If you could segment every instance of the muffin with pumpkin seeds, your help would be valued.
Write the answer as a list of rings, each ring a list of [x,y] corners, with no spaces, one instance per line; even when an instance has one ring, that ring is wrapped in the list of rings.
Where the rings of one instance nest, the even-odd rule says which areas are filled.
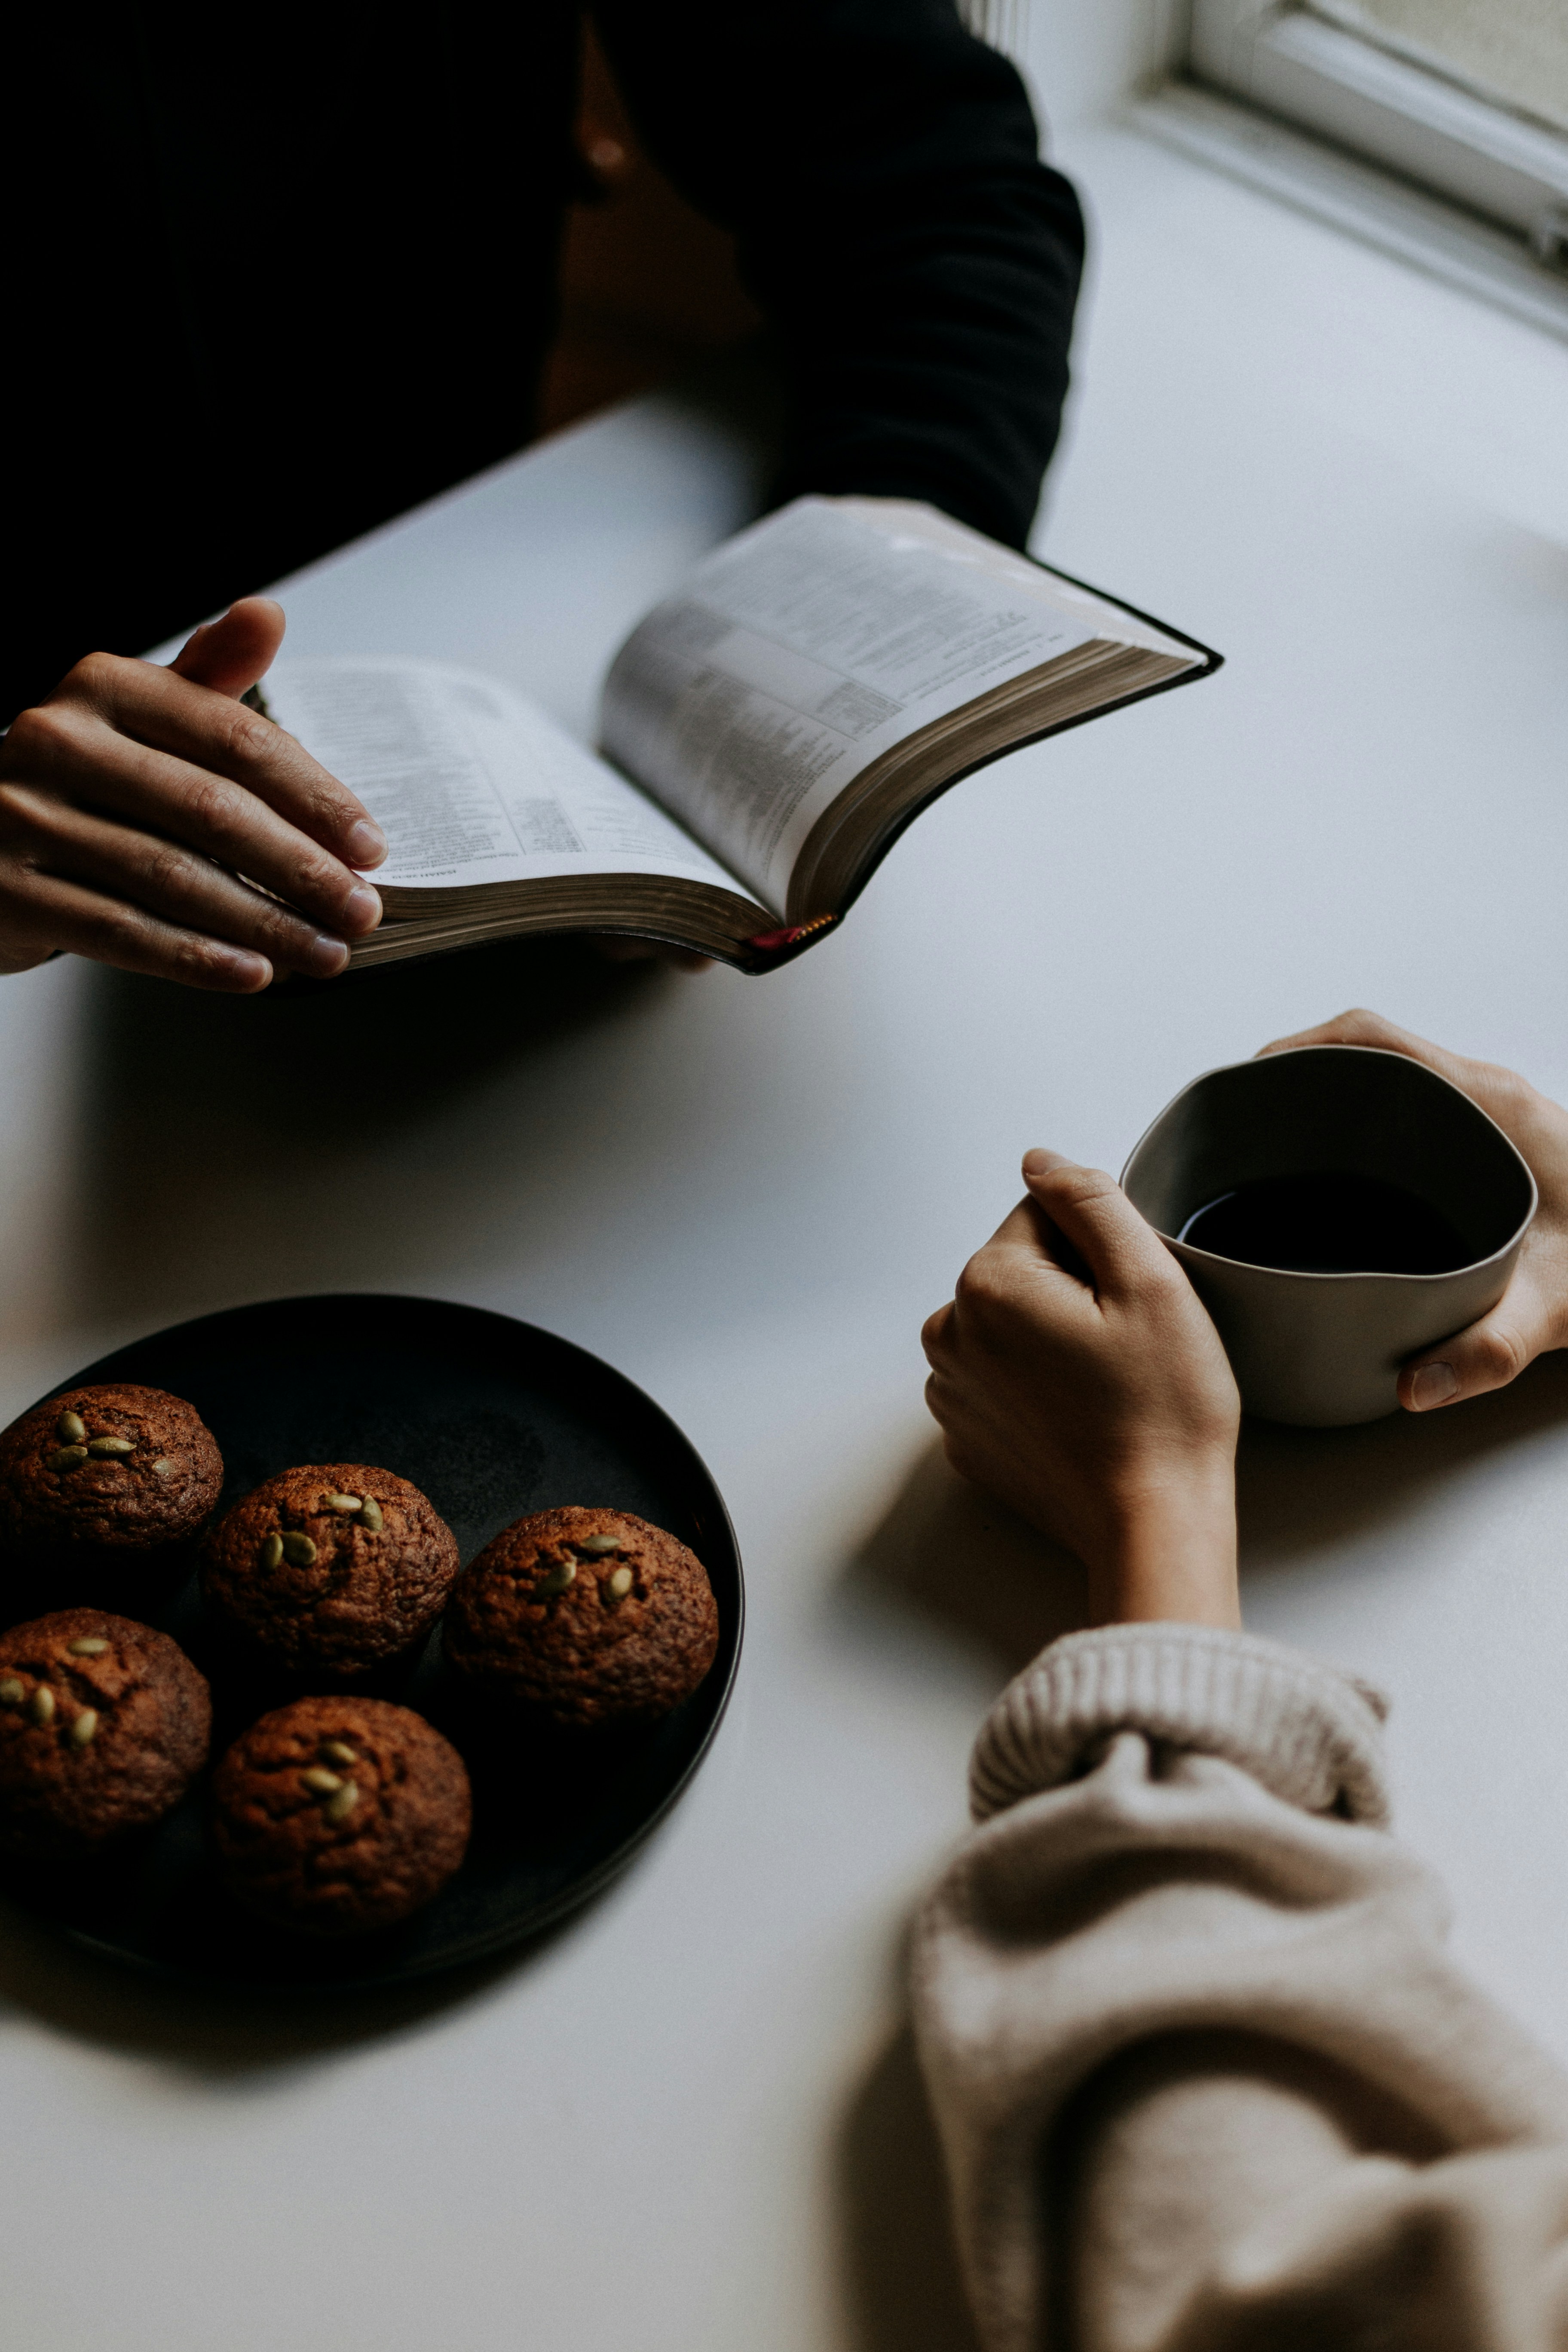
[[[441,1611],[459,1567],[458,1549],[452,1531],[416,1486],[384,1469],[364,1465],[337,1464],[289,1468],[265,1481],[224,1515],[203,1543],[197,1566],[202,1596],[213,1619],[255,1665],[268,1667],[294,1681],[359,1682],[407,1654],[423,1640]]]
[[[274,1924],[310,1935],[338,1937],[395,1926],[431,1899],[459,1867],[467,1849],[472,1815],[468,1771],[454,1748],[418,1714],[382,1700],[353,1694],[304,1697],[265,1716],[233,1742],[213,1775],[214,1832],[229,1890],[244,1906]]]
[[[93,1853],[111,1841],[157,1822],[178,1803],[207,1760],[212,1713],[207,1682],[171,1637],[107,1611],[75,1609],[58,1612],[0,1634],[0,1851],[28,1857],[58,1859]]]
[[[593,1731],[637,1727],[658,1720],[696,1690],[712,1665],[720,1633],[717,1605],[702,1563],[678,1538],[633,1514],[603,1507],[562,1507],[521,1518],[493,1539],[461,1575],[453,1591],[443,1629],[444,1655],[458,1683],[488,1705],[555,1730]]]
[[[44,1597],[72,1604],[89,1600],[142,1601],[188,1571],[194,1544],[219,1499],[224,1472],[218,1446],[194,1407],[178,1396],[134,1383],[106,1383],[70,1389],[29,1410],[0,1434],[0,1618],[17,1615]]]

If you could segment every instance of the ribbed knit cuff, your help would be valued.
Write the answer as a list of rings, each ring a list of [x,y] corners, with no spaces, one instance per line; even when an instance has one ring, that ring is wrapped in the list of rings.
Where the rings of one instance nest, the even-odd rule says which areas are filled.
[[[1247,1771],[1274,1794],[1303,1809],[1383,1826],[1388,1818],[1380,1727],[1386,1706],[1380,1695],[1319,1661],[1262,1637],[1200,1625],[1158,1622],[1110,1626],[1067,1636],[1052,1643],[1008,1686],[985,1720],[973,1753],[970,1781],[972,1813],[980,1822],[1030,1795],[1076,1778],[1089,1755],[1117,1731],[1132,1728],[1172,1747],[1223,1758]]]

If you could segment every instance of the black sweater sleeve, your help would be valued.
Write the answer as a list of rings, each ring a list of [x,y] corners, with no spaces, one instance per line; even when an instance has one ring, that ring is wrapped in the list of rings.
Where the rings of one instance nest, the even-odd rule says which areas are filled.
[[[792,394],[791,427],[780,497],[810,490],[919,497],[1010,545],[1024,543],[1060,424],[1073,309],[1082,264],[1083,221],[1070,184],[1038,160],[1037,124],[1012,65],[965,32],[948,0],[595,0],[595,19],[640,135],[668,176],[709,216],[738,233],[742,274],[781,339]]]

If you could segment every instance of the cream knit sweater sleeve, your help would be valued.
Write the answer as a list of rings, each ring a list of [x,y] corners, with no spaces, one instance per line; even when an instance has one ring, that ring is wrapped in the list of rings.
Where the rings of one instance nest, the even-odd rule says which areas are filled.
[[[1377,1695],[1280,1644],[1204,1627],[1156,1624],[1102,1629],[1054,1643],[1003,1695],[977,1740],[971,1778],[976,1828],[929,1899],[916,1936],[913,1978],[917,2033],[949,2170],[961,2253],[987,2352],[1568,2352],[1568,2079],[1444,1957],[1445,1901],[1430,1873],[1388,1835]]]

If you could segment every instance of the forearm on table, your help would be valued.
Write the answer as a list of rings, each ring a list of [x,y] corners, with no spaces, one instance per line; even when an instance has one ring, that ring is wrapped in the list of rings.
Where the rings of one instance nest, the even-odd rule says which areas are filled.
[[[695,204],[738,232],[742,271],[781,336],[792,394],[791,431],[779,494],[846,491],[925,499],[994,537],[1022,545],[1059,427],[1072,320],[1084,253],[1081,212],[1069,184],[1038,160],[1037,126],[1019,77],[1005,59],[971,37],[942,0],[865,0],[857,7],[764,0],[741,12],[700,0],[656,14],[610,0],[595,12],[608,51],[649,149]]]
[[[1419,2273],[1387,2343],[1426,2346],[1417,2306],[1435,2279],[1447,2278],[1458,2308],[1483,2313],[1500,2278],[1518,2308],[1441,2339],[1468,2347],[1519,2345],[1518,2315],[1554,2292],[1553,2252],[1568,2225],[1568,2084],[1515,2026],[1468,1984],[1442,1954],[1446,1906],[1432,1876],[1387,1834],[1377,1709],[1357,1685],[1276,1644],[1205,1626],[1111,1627],[1054,1643],[999,1701],[977,1744],[971,1788],[979,1825],[930,1899],[915,1945],[915,2021],[948,2164],[964,2267],[989,2352],[1020,2352],[1043,2341],[1047,2312],[1071,2312],[1073,2352],[1185,2352],[1268,2345],[1302,2310],[1337,2324]]]
[[[1105,1536],[1088,1561],[1089,1616],[1096,1624],[1166,1621],[1240,1629],[1234,1463],[1227,1454],[1200,1470],[1178,1464],[1170,1478],[1148,1482],[1110,1513]]]

